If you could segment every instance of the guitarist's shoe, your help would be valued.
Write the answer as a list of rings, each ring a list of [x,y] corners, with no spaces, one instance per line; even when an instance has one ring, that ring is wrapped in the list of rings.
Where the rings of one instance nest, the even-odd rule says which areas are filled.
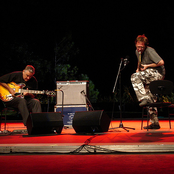
[[[155,124],[153,123],[148,126],[144,127],[144,129],[160,129],[160,125],[159,124]]]
[[[138,105],[141,107],[151,103],[152,103],[154,102],[150,99],[143,99],[141,103]]]

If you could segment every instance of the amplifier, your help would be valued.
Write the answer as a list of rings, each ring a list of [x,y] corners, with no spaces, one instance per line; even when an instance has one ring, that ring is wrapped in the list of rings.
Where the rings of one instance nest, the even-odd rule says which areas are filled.
[[[63,101],[63,105],[86,105],[87,101],[85,96],[89,97],[88,96],[88,88],[89,84],[88,81],[79,81],[75,80],[77,81],[58,81],[56,82],[57,98],[56,104],[61,106]]]
[[[76,111],[86,111],[89,109],[85,106],[87,105],[74,105],[64,106],[62,109],[62,107],[62,106],[55,105],[54,108],[54,112],[60,112],[65,116],[63,118],[63,123],[65,126],[69,126],[72,125],[73,119]],[[62,111],[62,110],[63,108],[63,114]]]

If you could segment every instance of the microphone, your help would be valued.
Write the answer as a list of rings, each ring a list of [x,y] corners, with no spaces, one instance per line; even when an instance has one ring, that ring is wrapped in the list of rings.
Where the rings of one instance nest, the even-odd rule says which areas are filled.
[[[123,60],[124,62],[124,66],[126,66],[129,62],[128,58],[129,60],[129,56],[125,56],[127,57]]]
[[[128,63],[128,59],[126,57],[124,60],[124,65],[125,67]]]

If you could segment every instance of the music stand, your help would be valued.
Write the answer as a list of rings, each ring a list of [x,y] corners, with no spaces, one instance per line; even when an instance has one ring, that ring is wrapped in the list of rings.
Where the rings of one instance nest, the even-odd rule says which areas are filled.
[[[119,89],[120,95],[119,93],[120,105],[120,122],[119,127],[112,128],[112,129],[121,128],[122,128],[128,132],[130,131],[128,130],[126,129],[129,129],[135,130],[135,128],[125,127],[123,126],[122,119],[122,103],[121,88],[121,71],[125,68],[126,64],[128,64],[128,60],[125,61],[127,61],[125,64],[124,62],[124,67],[121,69],[122,64],[124,60],[122,57],[121,60],[118,71],[116,79],[113,90],[113,94],[115,91],[115,89],[117,82],[119,76]]]

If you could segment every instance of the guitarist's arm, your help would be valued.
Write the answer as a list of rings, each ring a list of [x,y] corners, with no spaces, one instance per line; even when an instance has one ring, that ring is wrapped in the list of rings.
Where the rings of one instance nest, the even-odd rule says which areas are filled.
[[[0,81],[0,85],[7,89],[14,97],[15,95],[15,91],[11,88],[5,83],[1,83]]]
[[[154,63],[146,65],[143,65],[143,68],[140,69],[143,71],[150,67],[156,67],[164,65],[164,61],[162,60],[161,59],[158,63]]]

